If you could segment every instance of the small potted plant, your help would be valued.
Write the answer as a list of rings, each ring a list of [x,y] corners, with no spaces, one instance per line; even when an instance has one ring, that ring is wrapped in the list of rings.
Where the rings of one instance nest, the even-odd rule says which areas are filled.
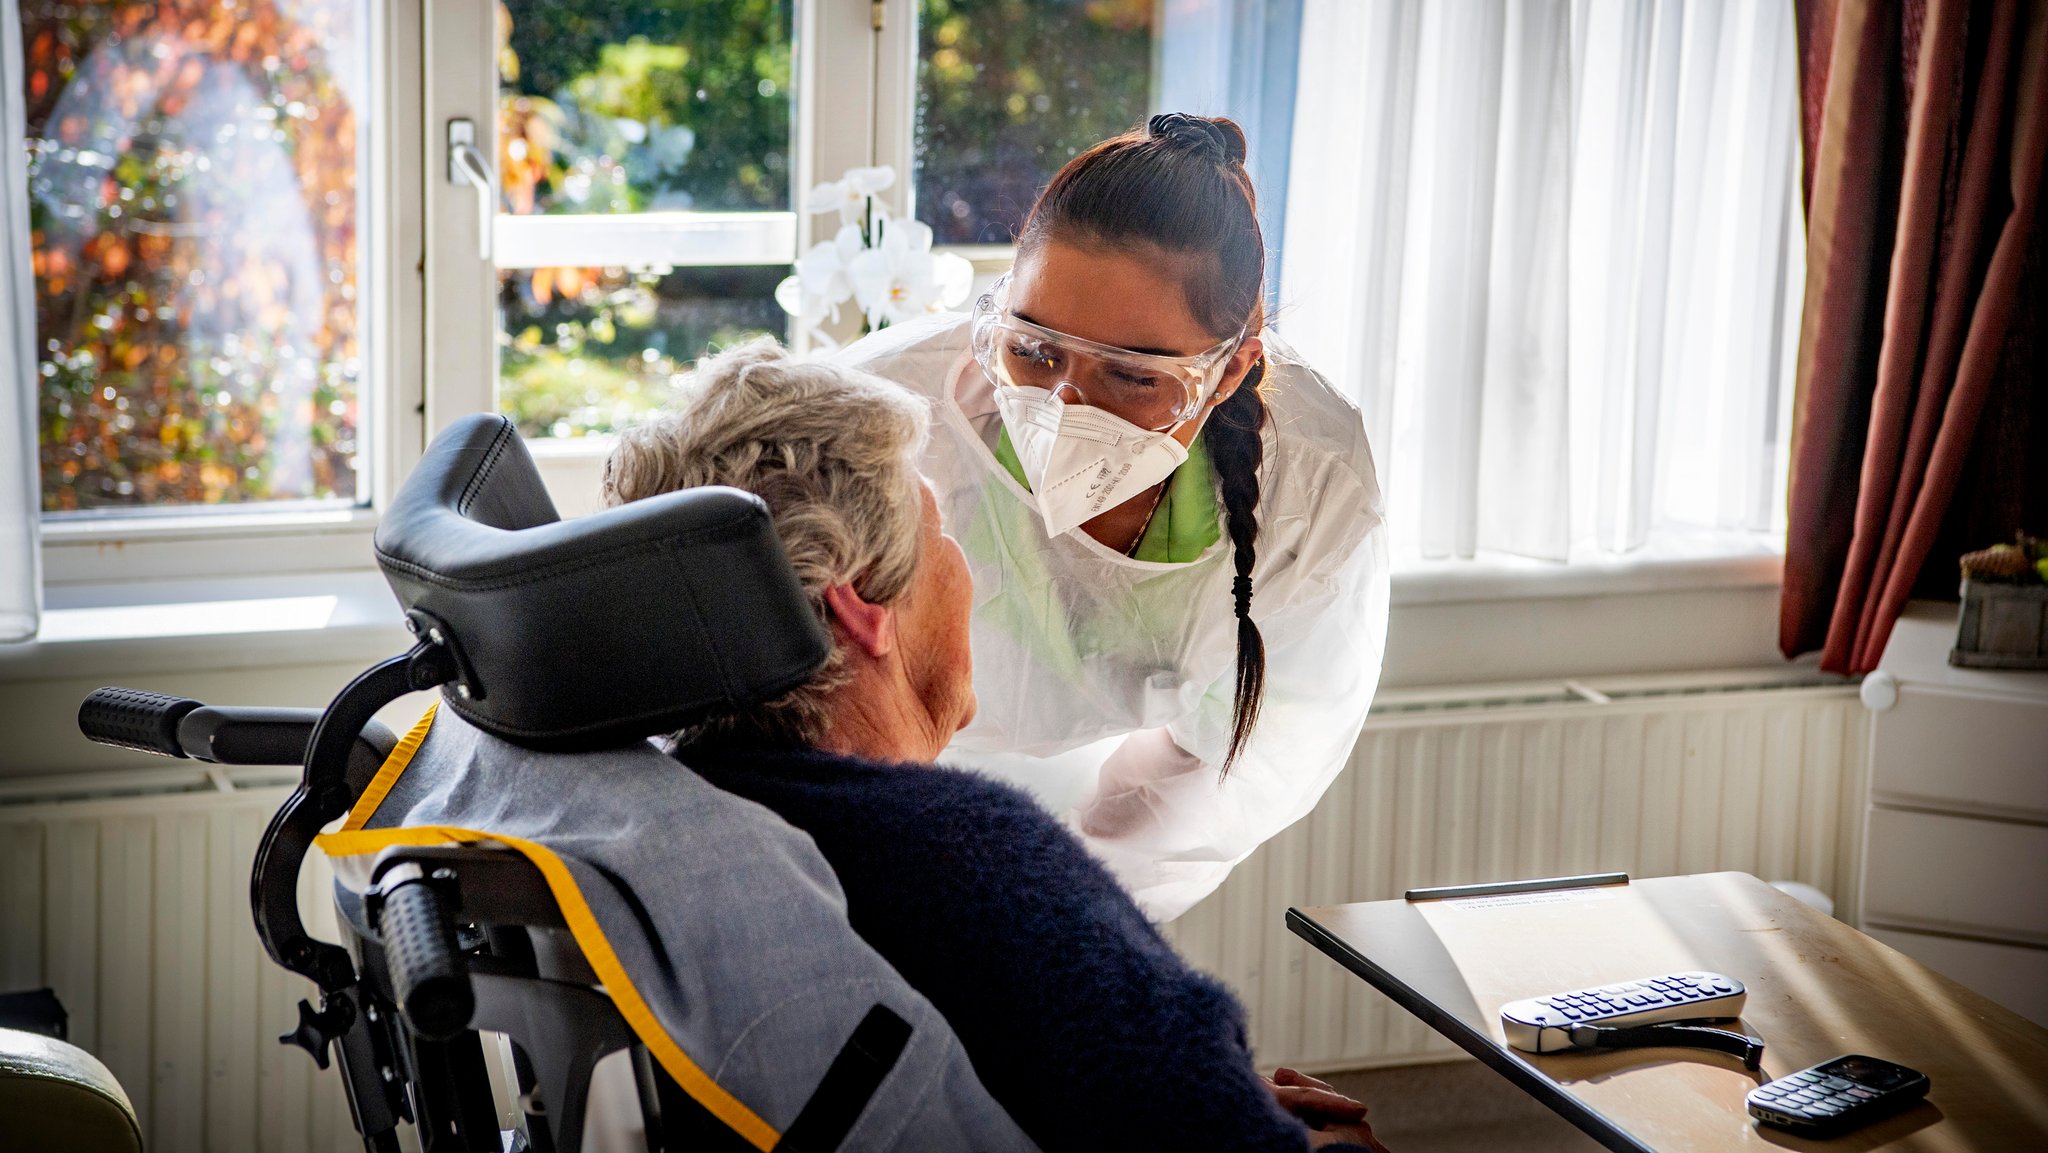
[[[1960,666],[2015,669],[2048,669],[2048,540],[2019,533],[2016,542],[2000,544],[1961,557],[1962,602],[1957,643],[1950,655],[1950,664]]]

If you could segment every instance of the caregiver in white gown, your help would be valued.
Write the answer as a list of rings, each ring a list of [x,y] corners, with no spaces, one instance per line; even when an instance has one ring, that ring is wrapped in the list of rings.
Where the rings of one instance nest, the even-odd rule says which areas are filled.
[[[933,436],[922,467],[972,568],[975,720],[955,738],[944,760],[993,772],[1029,789],[1068,821],[1156,921],[1175,918],[1217,887],[1239,860],[1310,810],[1346,763],[1378,682],[1388,604],[1388,563],[1381,494],[1359,412],[1263,326],[1264,253],[1239,129],[1231,121],[1170,114],[1079,155],[1053,179],[1026,222],[1013,271],[966,316],[946,314],[888,328],[841,350],[837,358],[918,390],[934,402]]]

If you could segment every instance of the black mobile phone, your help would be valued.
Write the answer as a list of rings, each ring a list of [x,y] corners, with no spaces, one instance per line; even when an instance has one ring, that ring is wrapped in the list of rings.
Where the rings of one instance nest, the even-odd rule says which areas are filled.
[[[1747,1111],[1761,1122],[1808,1135],[1839,1132],[1868,1123],[1915,1103],[1929,1092],[1930,1079],[1921,1072],[1890,1061],[1855,1054],[1842,1056],[1760,1086],[1746,1096]]]

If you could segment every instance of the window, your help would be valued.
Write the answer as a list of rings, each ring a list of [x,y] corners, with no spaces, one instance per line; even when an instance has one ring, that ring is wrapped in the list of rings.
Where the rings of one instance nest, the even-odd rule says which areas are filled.
[[[290,6],[261,1],[197,8],[23,1],[42,509],[55,516],[228,505],[347,507],[368,501],[364,409],[375,393],[365,369],[370,333],[361,304],[368,220],[365,206],[367,5],[342,0]]]
[[[1261,195],[1261,228],[1275,259],[1268,280],[1276,284],[1284,230],[1289,145],[1293,127],[1301,5],[1299,0],[1202,0],[1162,5],[1146,0],[1115,0],[1077,5],[1033,3],[1028,0],[921,0],[918,25],[913,162],[917,212],[941,245],[1009,246],[1038,193],[1065,162],[1094,143],[1143,124],[1150,114],[1172,110],[1233,117],[1248,136],[1248,168]]]
[[[1246,74],[1230,12],[1291,12],[1296,5],[1021,4],[1014,0],[892,0],[879,8],[751,0],[717,4],[447,0],[416,11],[425,35],[373,26],[372,6],[343,0],[295,7],[243,0],[171,10],[26,2],[46,513],[192,513],[223,505],[301,512],[371,506],[378,476],[399,474],[427,434],[458,414],[487,407],[509,414],[536,441],[577,441],[658,406],[701,349],[789,330],[772,292],[810,228],[793,209],[797,188],[877,160],[914,174],[891,197],[915,202],[946,244],[983,245],[992,268],[1040,184],[1075,151],[1167,104],[1237,113],[1267,91],[1292,93],[1291,55],[1251,87],[1210,77]],[[450,152],[459,124],[474,144],[473,163],[420,173],[415,157]],[[402,99],[414,76],[424,83],[420,107]],[[383,108],[395,119],[387,141],[376,141]]]
[[[1783,537],[1783,490],[1803,254],[1797,207],[1793,28],[1789,4],[1762,2],[1707,5],[1351,3],[1307,0],[1298,102],[1323,113],[1295,131],[1278,329],[1363,409],[1387,494],[1397,559],[1465,561],[1500,554],[1603,565],[1626,553],[1696,557],[1768,550]]]
[[[787,0],[621,5],[603,0],[511,0],[500,9],[497,119],[498,203],[493,235],[498,307],[496,404],[530,437],[569,438],[608,432],[656,408],[701,351],[763,334],[786,337],[786,319],[772,296],[794,253],[795,89],[792,6]]]
[[[1762,2],[1698,11],[1593,3],[1534,9],[1306,0],[887,1],[864,3],[482,0],[225,1],[175,8],[24,1],[46,523],[59,583],[162,570],[94,545],[160,529],[219,534],[227,507],[362,530],[432,432],[467,412],[504,411],[524,430],[567,513],[590,508],[604,433],[659,405],[703,348],[790,330],[772,290],[819,227],[799,206],[800,192],[858,165],[889,164],[903,177],[884,197],[993,277],[1038,188],[1077,151],[1164,108],[1232,116],[1245,126],[1267,243],[1271,323],[1364,408],[1409,554],[1461,558],[1500,549],[1556,559],[1640,546],[1665,528],[1698,523],[1768,530],[1782,480],[1785,347],[1798,289],[1787,40],[1779,8]],[[1587,269],[1653,266],[1642,241],[1673,236],[1665,294],[1618,325],[1584,331]],[[1450,209],[1482,173],[1510,193],[1531,162],[1509,144],[1560,140],[1572,163],[1484,206],[1487,246],[1454,253],[1437,242],[1477,236]],[[193,577],[279,565],[313,570],[367,550],[358,538],[319,549],[188,550],[176,571]],[[1552,339],[1520,379],[1488,370],[1489,349],[1535,348],[1516,334]],[[1556,290],[1489,297],[1492,273],[1563,273]],[[1630,143],[1629,170],[1590,171],[1592,136]],[[1572,302],[1567,319],[1473,304]],[[1614,383],[1653,363],[1664,382],[1654,394]],[[274,544],[276,527],[242,518],[231,532]],[[1734,158],[1772,156],[1739,184]],[[1605,217],[1634,222],[1626,238],[1593,227]],[[1535,406],[1464,404],[1497,393]],[[1492,215],[1520,204],[1559,215]],[[1540,497],[1545,518],[1514,512]]]

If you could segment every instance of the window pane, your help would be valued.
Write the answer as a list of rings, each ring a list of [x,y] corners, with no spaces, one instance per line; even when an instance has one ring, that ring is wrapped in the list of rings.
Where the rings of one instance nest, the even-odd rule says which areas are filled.
[[[774,287],[788,272],[786,266],[684,267],[669,272],[563,268],[507,270],[500,272],[499,410],[515,418],[524,436],[569,437],[607,433],[665,405],[684,374],[705,348],[723,348],[763,334],[786,340],[787,316],[773,298]]]
[[[790,155],[793,121],[791,0],[740,0],[715,4],[692,0],[623,4],[613,0],[506,0],[500,11],[500,170],[506,207],[513,213],[787,210],[790,206]]]
[[[1065,161],[1096,142],[1141,124],[1152,99],[1155,7],[1151,0],[1112,0],[1083,4],[1048,4],[1035,0],[921,0],[915,150],[917,216],[931,226],[938,244],[1009,243],[1039,191]]]
[[[352,0],[162,5],[86,4],[23,0],[32,244],[37,303],[43,508],[52,512],[293,500],[358,501],[364,340],[360,310],[359,184],[364,127],[356,111],[366,94],[362,6]]]

